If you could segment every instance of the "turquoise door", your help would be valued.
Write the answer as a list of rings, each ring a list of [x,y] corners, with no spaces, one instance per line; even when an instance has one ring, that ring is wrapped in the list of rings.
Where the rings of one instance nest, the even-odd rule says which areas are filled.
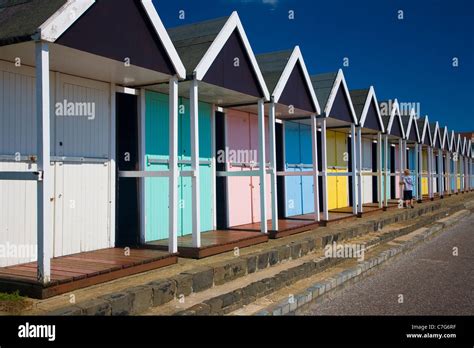
[[[146,170],[168,170],[169,150],[169,144],[168,95],[147,91],[146,100]],[[213,185],[211,165],[211,115],[212,109],[209,104],[199,103],[199,134],[200,156],[200,184],[201,202],[200,209],[201,231],[211,230],[213,225]],[[146,242],[168,238],[169,218],[168,200],[169,196],[169,183],[167,178],[146,178],[145,182],[146,228]],[[191,167],[190,119],[189,106],[189,99],[179,98],[178,127],[178,166],[180,171],[189,171]],[[180,176],[178,183],[178,236],[184,236],[192,233],[192,191],[191,178]]]

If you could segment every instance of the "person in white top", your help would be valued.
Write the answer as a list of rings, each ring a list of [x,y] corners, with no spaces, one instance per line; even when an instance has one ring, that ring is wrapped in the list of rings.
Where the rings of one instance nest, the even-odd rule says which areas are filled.
[[[409,170],[405,168],[401,183],[399,184],[404,186],[403,195],[403,199],[405,204],[405,208],[408,208],[409,205],[412,208],[414,208],[413,201],[413,194],[414,182]]]

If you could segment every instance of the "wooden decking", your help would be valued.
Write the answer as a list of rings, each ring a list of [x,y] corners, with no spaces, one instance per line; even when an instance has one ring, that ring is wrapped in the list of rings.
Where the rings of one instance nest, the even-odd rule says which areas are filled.
[[[177,262],[177,256],[164,251],[141,249],[130,249],[129,254],[120,248],[105,249],[64,256],[51,259],[51,281],[46,287],[37,281],[36,262],[33,262],[0,268],[0,291],[11,292],[19,289],[20,294],[42,299],[47,298],[67,292],[131,275],[167,266]]]
[[[180,257],[198,259],[234,250],[234,248],[242,248],[268,241],[268,236],[255,231],[225,230],[215,230],[201,233],[201,247],[199,248],[193,247],[192,239],[192,235],[189,235],[178,237],[178,253]],[[166,250],[168,245],[168,240],[164,239],[147,243],[146,247],[159,250]]]
[[[271,239],[275,239],[311,230],[316,228],[320,225],[315,220],[314,214],[305,214],[301,215],[293,216],[281,219],[278,219],[278,231],[274,228],[271,220],[268,220],[267,223],[269,236]],[[244,231],[253,231],[258,232],[261,228],[261,223],[256,223],[248,224],[232,227],[231,230]]]
[[[357,216],[353,214],[352,208],[353,207],[350,206],[346,207],[334,209],[329,210],[328,214],[329,216],[328,220],[323,220],[323,218],[320,222],[321,226],[326,226],[334,224],[337,224],[346,220],[353,219],[357,217]]]

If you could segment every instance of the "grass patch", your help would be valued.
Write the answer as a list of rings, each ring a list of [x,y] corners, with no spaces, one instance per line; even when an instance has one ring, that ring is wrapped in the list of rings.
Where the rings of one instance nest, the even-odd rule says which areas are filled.
[[[31,307],[31,301],[26,297],[20,295],[18,290],[12,293],[4,293],[0,292],[0,312],[5,312],[9,314],[18,314],[22,312],[22,311]]]

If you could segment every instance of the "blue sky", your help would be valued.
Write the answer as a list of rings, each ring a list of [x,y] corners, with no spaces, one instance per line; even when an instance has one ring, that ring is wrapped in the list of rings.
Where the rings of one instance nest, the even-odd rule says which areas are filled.
[[[431,121],[436,120],[456,131],[474,131],[474,68],[474,1],[466,0],[294,0],[153,0],[166,27],[170,27],[228,15],[234,10],[238,11],[255,54],[291,48],[295,45],[301,46],[306,65],[311,74],[343,69],[350,89],[363,88],[374,85],[379,100],[398,98],[401,102],[420,102],[422,115],[428,115]],[[288,13],[292,9],[296,17],[292,20],[288,20]],[[185,20],[179,19],[179,10],[185,10]],[[344,57],[349,58],[349,67],[342,66]],[[459,67],[453,67],[453,57],[458,57]],[[403,20],[398,19],[398,10],[403,10]]]

